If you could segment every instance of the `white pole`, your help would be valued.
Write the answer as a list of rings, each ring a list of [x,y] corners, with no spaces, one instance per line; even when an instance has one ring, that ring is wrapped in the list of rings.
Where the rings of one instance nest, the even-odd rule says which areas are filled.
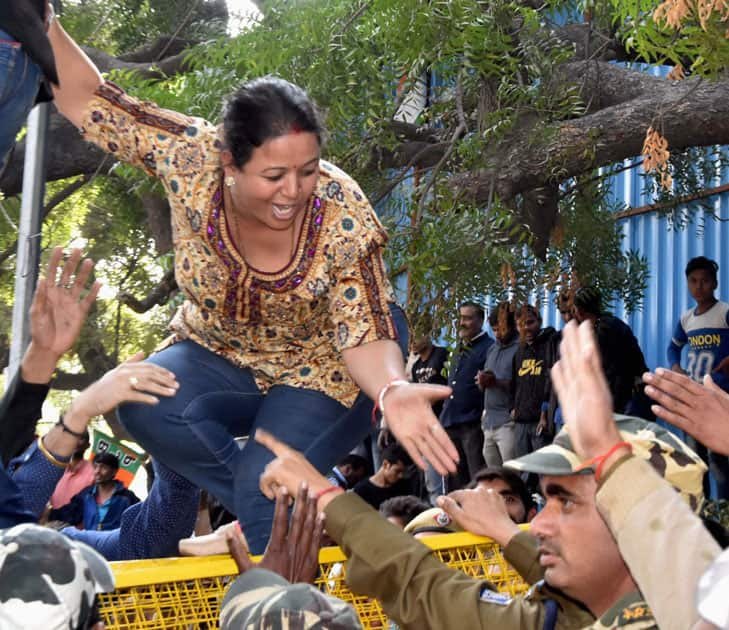
[[[43,103],[34,107],[28,118],[23,180],[21,211],[18,232],[18,246],[16,260],[15,285],[9,363],[6,384],[10,383],[20,366],[23,354],[30,341],[29,310],[35,288],[37,282],[41,240],[41,218],[45,189],[45,162],[49,109],[49,103]]]

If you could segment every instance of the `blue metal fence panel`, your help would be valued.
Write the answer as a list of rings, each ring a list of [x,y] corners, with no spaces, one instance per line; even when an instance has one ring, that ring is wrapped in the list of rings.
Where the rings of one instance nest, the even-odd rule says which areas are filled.
[[[622,302],[613,303],[609,310],[629,323],[638,339],[650,369],[666,365],[666,351],[673,329],[681,314],[693,305],[687,286],[684,271],[686,264],[692,257],[704,255],[717,261],[720,268],[717,295],[719,299],[729,299],[729,248],[722,245],[729,242],[729,192],[712,198],[715,215],[696,206],[692,220],[681,229],[672,226],[668,218],[655,212],[618,220],[623,231],[623,251],[636,250],[647,258],[650,274],[641,310],[628,315]],[[614,177],[613,195],[627,204],[637,207],[651,202],[641,191],[642,181],[636,168]],[[561,319],[552,299],[543,302],[543,317],[546,325],[561,327]],[[722,181],[728,181],[726,172]]]
[[[705,211],[696,204],[693,220],[681,229],[674,228],[667,217],[655,212],[619,220],[623,235],[623,251],[636,250],[647,258],[650,275],[641,310],[628,315],[622,303],[612,303],[610,311],[630,324],[643,350],[648,366],[652,369],[667,364],[666,351],[674,326],[683,312],[692,306],[693,302],[687,288],[684,271],[687,262],[693,257],[701,255],[716,260],[720,268],[717,295],[719,299],[729,300],[729,248],[723,247],[729,235],[729,192],[711,198],[715,214]],[[617,201],[632,207],[640,207],[654,202],[652,195],[645,188],[640,166],[618,173],[612,178],[611,192]],[[561,326],[560,314],[550,299],[542,308],[545,325]],[[654,76],[665,77],[671,68],[642,64],[633,64]],[[714,186],[729,182],[729,170],[718,174]],[[632,164],[629,159],[624,166]]]

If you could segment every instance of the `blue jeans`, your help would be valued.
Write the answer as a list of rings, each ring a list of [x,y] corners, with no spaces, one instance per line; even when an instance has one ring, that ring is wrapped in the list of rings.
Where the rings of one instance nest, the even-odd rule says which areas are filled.
[[[429,463],[424,473],[424,479],[429,501],[435,507],[437,497],[448,493],[447,477],[440,475]]]
[[[0,175],[2,175],[8,155],[14,145],[16,136],[24,125],[30,111],[35,103],[42,77],[41,69],[27,55],[19,44],[11,36],[0,28]]]
[[[253,435],[258,428],[263,428],[304,455],[324,475],[369,433],[372,402],[361,392],[350,409],[321,392],[284,385],[273,385],[265,395],[258,388],[250,370],[240,368],[189,340],[172,345],[147,360],[175,372],[180,387],[174,398],[161,398],[158,405],[127,404],[119,407],[119,419],[134,437],[153,457],[219,499],[228,510],[236,514],[253,553],[263,553],[270,533],[274,504],[260,492],[259,477],[274,455],[251,439],[241,450],[234,440],[235,436]],[[392,313],[402,345],[407,346],[407,326],[402,311],[394,306]]]

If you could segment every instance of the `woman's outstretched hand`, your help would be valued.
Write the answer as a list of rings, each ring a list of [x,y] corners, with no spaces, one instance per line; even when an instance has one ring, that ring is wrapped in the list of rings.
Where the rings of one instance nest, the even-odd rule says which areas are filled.
[[[409,384],[393,387],[387,392],[383,400],[385,423],[389,430],[410,455],[413,460],[421,469],[426,469],[426,459],[440,475],[456,472],[459,459],[458,451],[432,411],[432,405],[450,395],[452,390],[446,386],[426,384]]]

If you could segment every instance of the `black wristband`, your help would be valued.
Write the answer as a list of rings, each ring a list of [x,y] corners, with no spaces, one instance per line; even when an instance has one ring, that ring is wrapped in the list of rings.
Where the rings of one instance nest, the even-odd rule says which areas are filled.
[[[62,431],[70,434],[78,439],[82,439],[86,437],[87,431],[79,432],[75,431],[69,428],[64,422],[63,415],[61,415],[55,426],[60,426],[62,429]]]

